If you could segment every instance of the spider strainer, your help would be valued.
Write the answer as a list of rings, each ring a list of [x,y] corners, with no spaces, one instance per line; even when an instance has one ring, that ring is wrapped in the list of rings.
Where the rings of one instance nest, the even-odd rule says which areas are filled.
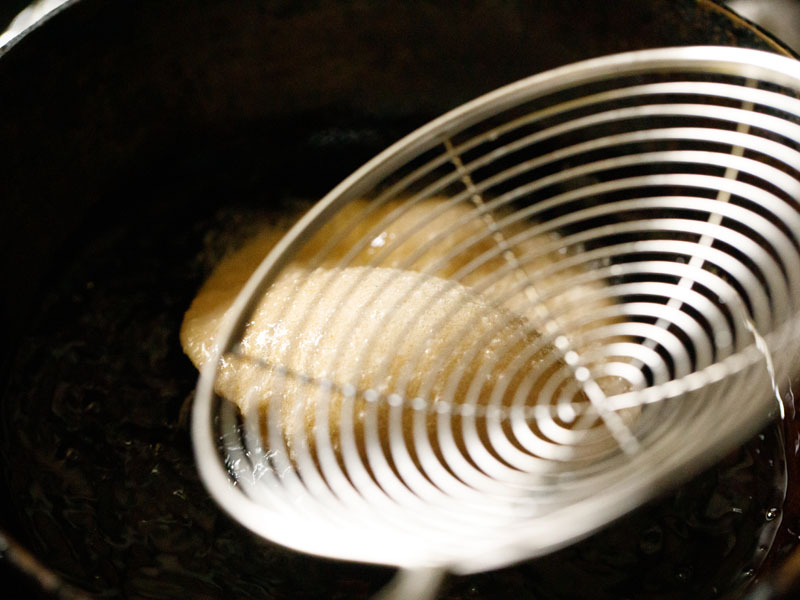
[[[800,66],[795,61],[756,51],[716,47],[685,47],[628,53],[582,62],[522,80],[470,102],[411,134],[359,169],[312,208],[268,254],[231,308],[214,357],[204,365],[193,409],[193,436],[200,473],[213,496],[236,519],[266,538],[311,554],[410,568],[476,572],[553,551],[597,529],[700,470],[749,437],[782,410],[778,389],[795,374],[800,284]]]

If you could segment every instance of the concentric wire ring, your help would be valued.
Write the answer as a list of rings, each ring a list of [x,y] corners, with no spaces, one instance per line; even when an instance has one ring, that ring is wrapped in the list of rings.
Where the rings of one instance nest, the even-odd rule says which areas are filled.
[[[800,303],[800,71],[797,62],[765,53],[734,48],[698,47],[651,50],[606,57],[572,65],[517,82],[454,110],[395,144],[344,181],[303,217],[262,263],[231,309],[218,356],[204,366],[193,411],[193,435],[200,472],[213,496],[236,518],[262,536],[309,553],[405,567],[444,567],[459,572],[486,570],[556,549],[602,526],[701,469],[753,434],[782,408],[775,392],[796,373],[797,314]]]

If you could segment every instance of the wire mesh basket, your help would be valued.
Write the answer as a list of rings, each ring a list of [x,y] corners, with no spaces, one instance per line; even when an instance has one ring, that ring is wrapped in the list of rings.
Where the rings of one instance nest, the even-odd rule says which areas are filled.
[[[797,314],[800,300],[800,68],[795,61],[753,50],[688,46],[628,53],[577,63],[519,81],[457,108],[400,141],[355,172],[311,209],[272,249],[230,309],[213,355],[204,366],[193,410],[193,435],[199,469],[211,493],[232,516],[265,538],[311,554],[417,569],[434,568],[464,573],[486,570],[553,551],[601,527],[706,467],[781,413],[780,391],[797,371]]]

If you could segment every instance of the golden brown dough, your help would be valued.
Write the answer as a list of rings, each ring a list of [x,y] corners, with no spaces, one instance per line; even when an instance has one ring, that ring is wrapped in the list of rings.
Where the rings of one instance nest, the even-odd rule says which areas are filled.
[[[485,405],[500,376],[513,377],[507,370],[512,360],[535,345],[537,334],[527,330],[525,321],[507,311],[496,309],[458,283],[413,272],[382,268],[353,267],[345,269],[296,270],[280,278],[260,302],[241,341],[244,354],[264,362],[229,357],[220,370],[217,388],[223,396],[237,403],[245,414],[265,403],[280,401],[280,414],[290,450],[296,433],[312,436],[318,424],[314,412],[320,401],[329,401],[331,438],[338,443],[338,416],[343,400],[342,389],[349,384],[356,393],[352,409],[359,439],[366,406],[363,391],[374,390],[381,404],[379,429],[386,428],[386,395],[397,392],[406,402],[420,396],[426,400],[426,410],[431,413],[445,398],[464,400],[476,374],[482,373],[475,403]],[[516,372],[553,371],[552,348],[540,345]],[[329,397],[321,384],[325,380],[334,383]]]
[[[338,411],[343,404],[342,388],[348,384],[358,391],[353,406],[357,438],[361,439],[365,390],[372,389],[382,398],[377,424],[382,431],[386,425],[385,395],[396,392],[408,400],[419,394],[432,407],[445,395],[461,403],[473,378],[481,374],[477,404],[486,404],[498,378],[521,378],[541,370],[542,379],[564,364],[549,345],[541,346],[512,373],[505,372],[516,356],[535,346],[539,336],[531,325],[541,314],[530,309],[530,295],[515,293],[499,307],[494,301],[518,281],[519,271],[514,270],[478,295],[471,288],[484,289],[483,278],[508,264],[509,257],[498,254],[458,281],[449,280],[473,260],[497,248],[498,236],[486,236],[487,226],[470,205],[447,206],[441,198],[420,202],[386,225],[386,218],[401,211],[402,202],[391,202],[374,211],[367,202],[357,201],[344,208],[307,243],[261,301],[245,333],[242,345],[248,355],[262,362],[228,357],[217,382],[217,391],[246,411],[265,408],[278,399],[283,429],[290,447],[305,435],[311,448],[318,424],[314,414],[321,398],[330,403],[330,432],[334,445],[338,444]],[[212,355],[219,326],[240,288],[284,232],[268,226],[237,252],[220,262],[187,311],[181,331],[181,344],[198,368]],[[581,299],[602,289],[601,283],[586,283],[550,297],[546,308],[580,307]],[[556,252],[541,252],[542,246],[555,238],[542,236],[521,243],[516,256],[532,253],[538,257],[526,267],[526,273],[550,264],[559,257]],[[536,283],[539,294],[578,270],[573,267]],[[609,392],[624,391],[620,381],[603,381]],[[318,383],[325,379],[334,383],[330,398]],[[639,411],[626,411],[622,417],[630,424]],[[457,377],[455,388],[444,392],[452,375]],[[515,390],[512,384],[502,402],[507,405]],[[502,232],[507,237],[523,230],[519,226]],[[476,345],[485,350],[473,357],[469,354]],[[607,432],[599,437],[614,445]],[[414,289],[415,293],[404,300],[405,292]],[[539,388],[531,390],[533,403]]]
[[[388,222],[389,217],[406,207],[402,201],[389,202],[375,210],[367,201],[355,201],[346,206],[313,236],[297,255],[290,268],[374,266],[425,272],[433,276],[450,279],[472,261],[497,249],[497,239],[486,235],[487,225],[471,205],[461,203],[449,207],[444,199],[435,198],[419,202]],[[187,311],[181,330],[181,343],[194,365],[201,366],[211,353],[221,319],[250,275],[285,232],[281,226],[266,226],[237,252],[222,260],[205,283]],[[482,287],[485,277],[508,265],[507,258],[498,253],[458,282],[470,287],[481,286],[482,294],[493,299],[503,296],[517,283],[520,271],[513,271],[487,288]],[[586,298],[602,290],[603,283],[596,281],[568,287],[547,298],[544,306],[550,311],[558,311],[565,320],[586,311]],[[528,276],[561,258],[557,251],[542,253],[540,248],[554,240],[555,236],[539,236],[523,242],[514,250],[518,258],[528,254],[537,257],[526,265],[524,275]],[[505,307],[534,321],[541,317],[541,312],[531,309],[531,294],[517,293],[504,302]],[[581,272],[579,267],[570,267],[537,282],[536,292],[545,295],[562,281]],[[502,231],[506,239],[523,230],[520,224]],[[353,248],[363,239],[371,240],[353,254]],[[340,234],[343,238],[332,248],[329,240]],[[597,299],[596,304],[609,305],[612,301]],[[346,264],[340,263],[348,254],[352,254]]]

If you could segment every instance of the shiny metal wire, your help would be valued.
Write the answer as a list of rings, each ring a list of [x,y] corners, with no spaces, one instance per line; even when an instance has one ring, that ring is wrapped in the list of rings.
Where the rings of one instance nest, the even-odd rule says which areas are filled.
[[[778,390],[795,374],[800,283],[800,68],[795,61],[756,51],[714,46],[639,51],[582,62],[519,81],[456,109],[403,139],[360,169],[313,207],[264,260],[235,303],[216,358],[204,366],[193,410],[193,434],[199,469],[211,493],[230,514],[260,535],[303,552],[412,569],[443,568],[462,573],[491,569],[554,550],[595,530],[701,469],[753,434],[781,410]],[[260,346],[252,334],[266,296],[272,295],[267,321],[290,329],[281,348]],[[248,373],[250,388],[235,402],[217,395],[225,367]]]

